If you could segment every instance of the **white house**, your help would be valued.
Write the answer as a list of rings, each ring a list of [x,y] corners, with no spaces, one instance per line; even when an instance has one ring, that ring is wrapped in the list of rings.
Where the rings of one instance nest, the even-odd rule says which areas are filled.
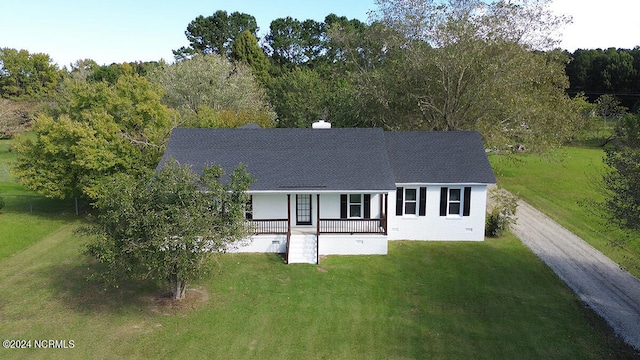
[[[444,132],[419,131],[405,132],[388,132],[374,128],[265,129],[254,127],[233,129],[174,129],[160,166],[171,158],[200,172],[205,165],[218,164],[229,173],[241,162],[255,180],[250,189],[251,200],[247,207],[246,217],[253,234],[244,245],[234,250],[241,252],[271,252],[286,253],[287,262],[317,263],[320,255],[387,254],[387,241],[402,240],[479,241],[484,239],[485,211],[488,185],[496,182],[479,133],[466,131]]]

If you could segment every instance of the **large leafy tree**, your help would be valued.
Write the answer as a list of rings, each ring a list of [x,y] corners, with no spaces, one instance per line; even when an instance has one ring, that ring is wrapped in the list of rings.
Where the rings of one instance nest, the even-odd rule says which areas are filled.
[[[184,298],[188,283],[205,275],[210,267],[213,257],[247,236],[244,224],[244,206],[249,198],[245,193],[252,181],[244,167],[238,166],[226,181],[222,181],[224,173],[219,166],[206,167],[200,175],[196,174],[187,166],[179,166],[175,162],[166,164],[162,169],[139,178],[126,174],[120,174],[105,182],[95,204],[99,211],[88,231],[96,236],[88,246],[88,253],[106,265],[101,274],[106,279],[116,283],[128,279],[154,279],[168,282],[171,286],[174,299]]]
[[[286,128],[295,127],[310,127],[312,123],[322,118],[326,118],[328,106],[327,99],[329,88],[329,84],[321,78],[317,71],[306,68],[295,68],[274,79],[270,87],[270,95],[276,111],[278,115],[277,126]]]
[[[595,102],[595,113],[603,119],[605,123],[609,120],[615,120],[620,118],[626,114],[628,109],[621,105],[620,101],[614,96],[610,94],[605,94],[598,97]]]
[[[330,14],[325,17],[324,24],[324,32],[323,37],[325,40],[322,57],[324,60],[324,64],[327,64],[332,67],[337,65],[339,67],[344,64],[343,49],[341,49],[339,42],[333,41],[333,37],[337,34],[341,34],[343,37],[347,34],[351,35],[358,34],[362,34],[369,26],[357,19],[349,19],[345,16],[340,17],[334,14]]]
[[[48,55],[41,53],[34,53],[32,54],[25,50],[19,50],[8,48],[0,48],[0,97],[38,96],[47,95],[52,95],[55,91],[58,83],[62,80],[64,72],[59,69]]]
[[[345,78],[351,92],[352,104],[340,117],[344,126],[381,127],[389,130],[416,128],[421,117],[418,105],[418,87],[415,83],[415,76],[420,74],[407,71],[409,63],[404,38],[396,31],[378,22],[372,24],[362,31],[330,31],[332,42],[340,51],[340,55],[344,64],[335,67],[333,76]]]
[[[603,176],[603,183],[606,197],[603,206],[605,217],[612,223],[624,228],[630,229],[636,232],[640,232],[640,114],[628,114],[619,121],[615,131],[615,139],[606,150],[605,163],[609,168]]]
[[[360,41],[348,40],[356,45],[347,52],[356,70],[353,79],[363,101],[356,111],[369,116],[373,124],[391,129],[416,128],[442,130],[479,129],[490,146],[504,146],[516,141],[527,142],[530,148],[541,148],[561,143],[569,133],[577,114],[564,91],[568,85],[563,67],[568,59],[562,52],[540,52],[555,46],[555,32],[567,19],[554,16],[548,8],[548,1],[542,0],[500,1],[488,3],[480,1],[378,0],[379,10],[373,16],[378,23],[371,27]]]
[[[270,126],[275,115],[272,111],[266,98],[266,94],[252,74],[252,69],[244,63],[233,63],[226,58],[218,55],[199,55],[192,58],[158,68],[149,75],[150,79],[161,86],[164,90],[163,102],[169,106],[180,111],[182,118],[181,126],[220,127],[234,127],[250,122],[255,122],[263,126]]]
[[[186,37],[190,43],[188,47],[183,47],[173,52],[176,59],[181,59],[188,58],[196,54],[215,54],[227,56],[231,53],[231,45],[234,39],[246,30],[250,32],[252,35],[257,36],[258,27],[255,18],[251,15],[238,12],[234,12],[230,14],[222,10],[218,10],[213,15],[205,17],[199,16],[189,23],[185,32]]]
[[[627,90],[632,90],[638,78],[638,69],[634,69],[634,58],[628,51],[617,51],[614,49],[607,50],[609,60],[603,72],[604,84],[608,90],[615,90],[622,91]]]
[[[90,59],[80,59],[72,64],[68,73],[71,78],[80,81],[85,81],[97,71],[101,66],[97,64],[94,60]]]
[[[120,64],[116,63],[109,65],[101,66],[94,68],[92,72],[87,76],[87,80],[96,82],[105,81],[111,84],[115,84],[119,78],[124,75],[130,75],[137,74],[143,76],[147,75],[147,71],[160,65],[156,62],[150,62],[146,63],[140,62],[125,63]]]
[[[63,102],[58,116],[40,115],[34,123],[35,138],[24,136],[16,145],[17,159],[13,170],[22,184],[46,196],[61,198],[76,196],[83,196],[93,199],[100,193],[99,180],[106,176],[117,173],[141,173],[155,168],[163,152],[166,139],[172,126],[172,111],[161,103],[161,90],[146,79],[137,75],[124,75],[112,86],[105,82],[93,83],[70,80],[65,87],[67,101]]]

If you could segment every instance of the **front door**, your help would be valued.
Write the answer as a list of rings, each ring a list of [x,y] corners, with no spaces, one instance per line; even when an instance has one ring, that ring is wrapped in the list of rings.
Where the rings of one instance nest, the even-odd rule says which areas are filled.
[[[312,225],[312,211],[311,202],[312,198],[310,194],[296,194],[296,225]]]

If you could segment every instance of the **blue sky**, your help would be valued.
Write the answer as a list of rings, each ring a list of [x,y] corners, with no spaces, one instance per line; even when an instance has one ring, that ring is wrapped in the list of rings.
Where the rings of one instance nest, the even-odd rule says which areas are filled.
[[[266,34],[271,21],[277,18],[291,16],[300,20],[311,19],[322,21],[326,15],[333,13],[367,22],[367,12],[375,8],[375,0],[324,0],[320,1],[262,0],[111,0],[107,1],[51,0],[0,0],[0,47],[6,47],[46,53],[60,66],[67,66],[77,60],[88,58],[102,64],[129,61],[173,60],[171,50],[188,45],[184,32],[189,22],[200,15],[208,16],[219,10],[230,12],[238,11],[253,15],[257,19],[261,35]],[[640,12],[640,3],[635,0],[555,0],[552,8],[574,17],[574,23],[565,29],[562,47],[572,51],[578,48],[598,48],[617,47],[632,48],[640,44],[640,23],[634,17]]]
[[[256,19],[263,35],[267,32],[271,21],[277,18],[289,16],[302,20],[311,19],[321,21],[330,13],[366,21],[368,9],[374,9],[374,0],[334,0],[312,1],[264,0],[110,0],[106,1],[50,0],[0,0],[0,46],[49,54],[61,67],[79,59],[90,58],[101,64],[128,61],[174,60],[171,50],[188,45],[184,32],[188,24],[199,15],[208,16],[219,10],[230,12],[237,11],[253,15]]]

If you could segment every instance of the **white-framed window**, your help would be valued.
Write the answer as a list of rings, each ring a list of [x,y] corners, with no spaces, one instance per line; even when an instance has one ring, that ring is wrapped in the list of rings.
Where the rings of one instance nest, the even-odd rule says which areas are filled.
[[[348,207],[349,211],[348,216],[350,218],[363,218],[363,198],[362,194],[348,194]]]
[[[426,216],[426,187],[397,187],[396,194],[396,216]]]
[[[448,208],[447,215],[461,215],[462,203],[462,188],[449,188],[448,195]]]
[[[371,215],[371,194],[361,194],[356,193],[352,194],[340,194],[340,218],[343,219],[360,219],[369,218]]]
[[[403,214],[408,215],[417,215],[417,208],[418,198],[417,200],[418,188],[404,188],[404,199]]]
[[[471,208],[471,187],[441,187],[440,212],[440,216],[446,216],[457,217],[470,216]]]

